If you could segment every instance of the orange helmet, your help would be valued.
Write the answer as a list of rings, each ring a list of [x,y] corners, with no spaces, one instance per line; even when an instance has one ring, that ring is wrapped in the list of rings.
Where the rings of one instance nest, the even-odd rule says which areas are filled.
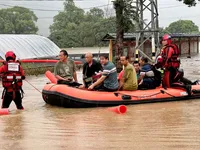
[[[7,51],[5,55],[6,61],[9,61],[11,59],[15,61],[16,57],[15,53],[12,51],[8,51],[8,53]]]
[[[171,44],[172,40],[171,36],[168,34],[164,34],[162,38],[162,41],[167,41],[168,44]]]

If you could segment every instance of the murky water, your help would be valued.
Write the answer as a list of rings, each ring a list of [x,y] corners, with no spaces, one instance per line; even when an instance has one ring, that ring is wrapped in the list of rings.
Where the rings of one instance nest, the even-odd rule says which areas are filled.
[[[13,102],[9,109],[11,111],[9,115],[5,116],[0,116],[0,149],[5,150],[41,150],[45,149],[52,150],[58,150],[73,149],[82,150],[89,149],[93,150],[100,149],[149,149],[168,150],[174,149],[189,150],[200,149],[200,100],[192,100],[176,102],[145,104],[127,106],[128,110],[126,114],[122,115],[118,115],[110,111],[106,108],[74,109],[71,109],[55,107],[45,104],[39,92],[32,87],[29,82],[41,91],[44,85],[48,80],[43,76],[37,77],[28,77],[27,80],[29,83],[24,82],[25,97],[23,103],[25,110],[23,111],[17,111]],[[191,59],[182,59],[182,65],[186,71],[185,75],[191,79],[200,78],[200,60],[197,56]]]

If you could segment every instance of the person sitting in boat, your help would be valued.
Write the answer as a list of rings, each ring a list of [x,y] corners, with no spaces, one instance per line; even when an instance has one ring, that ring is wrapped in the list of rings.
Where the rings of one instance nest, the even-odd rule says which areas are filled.
[[[139,79],[140,73],[140,66],[138,61],[134,61],[134,64],[133,65],[135,69],[137,75],[137,79]]]
[[[68,58],[68,54],[66,50],[61,50],[59,56],[60,61],[57,62],[54,68],[54,72],[55,76],[58,80],[58,84],[66,84],[73,87],[78,87],[83,84],[81,84],[77,82],[77,77],[75,65],[74,61]]]
[[[118,75],[118,80],[119,82],[122,78],[124,73],[124,69],[122,70],[121,71]]]
[[[119,87],[118,89],[130,91],[137,90],[138,86],[137,77],[135,69],[133,66],[133,65],[130,64],[128,60],[129,60],[129,57],[127,56],[121,56],[120,59],[121,64],[124,65],[124,72],[122,78],[121,77]]]
[[[25,79],[24,71],[19,62],[17,61],[16,60],[16,56],[14,52],[12,51],[8,51],[5,55],[6,60],[0,68],[0,72],[2,79],[2,84],[4,88],[2,95],[3,100],[2,104],[2,108],[8,108],[13,100],[15,102],[17,109],[23,110],[24,108],[22,105],[23,93],[22,86],[23,82],[21,81]]]
[[[101,75],[102,68],[101,64],[94,59],[93,60],[93,56],[92,53],[86,53],[85,56],[86,63],[84,63],[83,68],[83,83],[85,84],[82,86],[88,88],[89,86],[90,85],[98,79]]]
[[[139,63],[141,67],[140,74],[138,81],[139,85],[138,84],[138,89],[152,89],[156,88],[154,77],[154,73],[152,69],[152,67],[148,62],[148,58],[142,56],[141,58],[140,56]]]
[[[116,67],[113,63],[108,60],[108,56],[106,55],[101,55],[100,58],[100,62],[103,67],[103,70],[101,78],[100,77],[99,79],[87,88],[90,90],[94,90],[92,89],[103,91],[117,91],[118,89],[119,84],[118,83]]]

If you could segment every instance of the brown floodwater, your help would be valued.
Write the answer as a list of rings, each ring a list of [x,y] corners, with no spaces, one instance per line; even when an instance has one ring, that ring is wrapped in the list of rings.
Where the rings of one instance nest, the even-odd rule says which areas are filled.
[[[41,150],[45,149],[50,150],[62,150],[71,149],[76,150],[125,149],[135,149],[169,150],[173,149],[190,150],[200,150],[200,100],[190,100],[175,102],[156,103],[146,104],[142,104],[127,106],[127,114],[119,115],[109,111],[107,108],[72,109],[56,107],[45,104],[42,98],[41,93],[34,89],[30,84],[25,81],[24,84],[25,97],[23,100],[23,104],[26,110],[20,111],[16,110],[14,103],[12,103],[9,109],[11,114],[4,116],[0,116],[0,150]],[[199,78],[200,78],[200,60],[199,55],[190,59],[182,59],[182,65],[185,70],[185,76],[193,80]],[[28,77],[27,80],[29,82],[41,91],[43,87],[48,80],[42,75],[37,77]]]

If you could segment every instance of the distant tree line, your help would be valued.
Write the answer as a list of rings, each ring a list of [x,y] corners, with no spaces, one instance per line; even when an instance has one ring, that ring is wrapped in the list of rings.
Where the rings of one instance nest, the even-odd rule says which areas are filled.
[[[117,33],[118,42],[120,48],[120,43],[122,43],[123,37],[124,32],[135,32],[135,27],[134,23],[137,22],[137,18],[136,7],[132,6],[134,1],[130,0],[113,0],[113,6],[115,10],[115,15],[107,17],[105,15],[106,12],[101,9],[97,8],[93,8],[86,12],[82,9],[76,6],[73,0],[65,0],[64,5],[64,11],[59,12],[59,14],[54,17],[54,23],[50,27],[50,33],[49,38],[59,46],[64,48],[71,47],[84,47],[101,46],[106,44],[100,40],[108,33]],[[0,9],[0,34],[37,34],[38,28],[35,23],[37,22],[37,16],[30,10],[26,8],[16,6],[12,8]],[[161,28],[161,33],[199,33],[199,27],[190,20],[179,20],[172,23],[166,28]],[[195,6],[197,0],[178,0],[184,3],[189,6]]]
[[[99,46],[103,44],[101,41],[103,36],[110,32],[116,32],[116,28],[115,17],[104,18],[104,14],[105,15],[103,10],[98,8],[93,8],[86,12],[82,9],[75,6],[73,0],[67,0],[64,4],[64,11],[60,12],[57,16],[54,17],[54,21],[53,25],[50,26],[50,34],[49,38],[53,41],[60,47],[78,47],[95,46]]]
[[[16,7],[4,9],[0,9],[0,34],[33,34],[37,33],[38,29],[38,28],[35,24],[36,20],[37,22],[37,18],[36,16],[33,12],[26,8],[22,7],[14,6]]]

